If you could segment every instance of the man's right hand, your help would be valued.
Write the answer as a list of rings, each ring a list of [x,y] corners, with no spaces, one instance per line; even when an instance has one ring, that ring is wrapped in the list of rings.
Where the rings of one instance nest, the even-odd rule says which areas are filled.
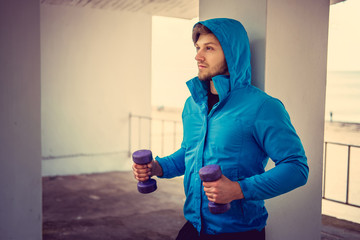
[[[137,180],[143,182],[148,180],[149,178],[150,177],[155,175],[161,177],[163,174],[162,169],[159,163],[153,160],[153,161],[148,164],[141,165],[134,163],[132,167],[134,176]]]

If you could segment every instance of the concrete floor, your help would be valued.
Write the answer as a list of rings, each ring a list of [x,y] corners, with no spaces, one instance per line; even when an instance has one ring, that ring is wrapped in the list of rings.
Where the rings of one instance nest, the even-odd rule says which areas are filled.
[[[131,172],[112,172],[99,174],[47,177],[43,177],[43,240],[50,240],[75,240],[106,240],[110,239],[133,240],[160,240],[175,239],[178,231],[185,222],[182,211],[182,207],[185,199],[183,193],[182,178],[167,180],[157,180],[158,189],[155,193],[147,194],[141,194],[137,192],[136,187],[137,182],[133,177]],[[360,239],[360,225],[335,219],[327,216],[323,216],[322,240],[338,240],[349,239],[353,240]]]

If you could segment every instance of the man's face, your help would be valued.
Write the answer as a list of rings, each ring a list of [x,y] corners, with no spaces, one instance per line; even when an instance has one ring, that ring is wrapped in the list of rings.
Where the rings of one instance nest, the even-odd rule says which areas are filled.
[[[229,74],[224,54],[220,43],[214,34],[201,34],[198,40],[195,45],[197,52],[195,59],[197,62],[199,71],[198,76],[200,80],[211,80],[213,76],[220,75],[227,75]]]

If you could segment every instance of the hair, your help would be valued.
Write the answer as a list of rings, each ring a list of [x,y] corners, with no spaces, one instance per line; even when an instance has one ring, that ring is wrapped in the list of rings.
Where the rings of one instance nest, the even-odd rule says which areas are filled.
[[[198,23],[194,26],[192,34],[192,39],[194,43],[195,44],[198,40],[201,34],[209,34],[213,32],[208,28],[202,24],[200,23]]]

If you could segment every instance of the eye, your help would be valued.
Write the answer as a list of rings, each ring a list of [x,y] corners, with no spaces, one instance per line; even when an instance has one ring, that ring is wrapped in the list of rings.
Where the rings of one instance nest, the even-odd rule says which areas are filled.
[[[213,48],[209,46],[208,47],[207,45],[206,50],[210,51],[208,50],[213,50]]]

